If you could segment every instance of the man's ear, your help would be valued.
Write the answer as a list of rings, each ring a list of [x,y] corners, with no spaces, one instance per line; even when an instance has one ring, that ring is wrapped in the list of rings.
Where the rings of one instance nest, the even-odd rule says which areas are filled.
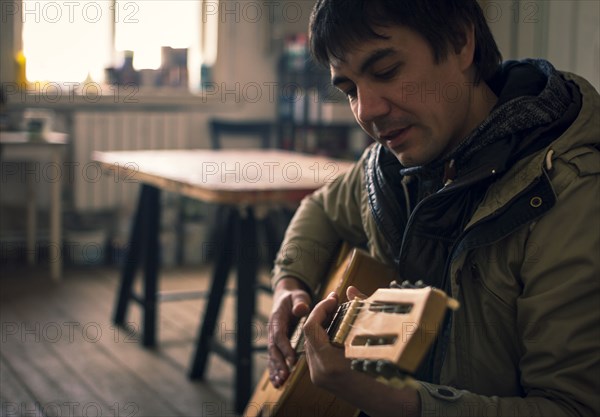
[[[463,35],[459,46],[458,43],[455,48],[455,52],[459,58],[461,69],[464,71],[470,68],[474,61],[475,41],[474,27],[473,24],[469,24],[464,27],[462,34]]]

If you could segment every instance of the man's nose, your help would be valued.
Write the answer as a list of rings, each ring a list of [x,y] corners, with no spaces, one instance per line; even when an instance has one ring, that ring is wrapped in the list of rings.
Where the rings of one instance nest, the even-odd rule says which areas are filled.
[[[379,117],[384,116],[390,112],[390,103],[379,89],[376,89],[368,87],[358,88],[357,95],[357,117],[362,123],[369,124]]]

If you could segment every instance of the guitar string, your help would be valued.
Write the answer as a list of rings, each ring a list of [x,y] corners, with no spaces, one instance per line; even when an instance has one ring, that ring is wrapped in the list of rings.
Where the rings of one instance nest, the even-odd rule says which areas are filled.
[[[391,302],[379,301],[375,300],[373,301],[363,300],[358,302],[359,304],[360,305],[356,308],[363,308],[367,306],[410,306],[414,305],[414,303],[408,302]],[[341,304],[338,308],[342,308],[345,306],[351,306],[349,305],[353,302],[346,302]]]

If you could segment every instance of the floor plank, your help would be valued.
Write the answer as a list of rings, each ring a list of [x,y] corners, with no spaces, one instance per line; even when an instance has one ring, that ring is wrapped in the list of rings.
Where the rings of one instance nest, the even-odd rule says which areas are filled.
[[[47,416],[84,415],[184,416],[205,415],[233,415],[233,370],[230,364],[211,354],[205,381],[190,381],[187,375],[205,302],[201,299],[161,303],[158,312],[158,345],[152,349],[143,348],[139,342],[139,332],[114,327],[110,321],[118,284],[119,270],[107,268],[85,269],[66,269],[63,281],[58,284],[52,283],[44,268],[3,268],[0,278],[0,320],[2,327],[0,350],[0,415],[10,417],[25,415]],[[210,268],[163,270],[160,281],[161,289],[172,290],[188,289],[201,290],[209,288]],[[233,311],[235,296],[230,294],[224,302],[216,335],[227,340],[235,330]],[[132,303],[126,319],[134,330],[139,328],[141,314],[138,307]],[[262,352],[255,355],[255,382],[266,365],[266,355]],[[258,306],[265,315],[270,308],[270,298],[260,295]],[[257,338],[266,341],[266,324],[256,321]],[[229,284],[234,295],[233,279]]]
[[[0,408],[0,416],[4,417],[13,416],[19,416],[24,415],[30,412],[34,415],[42,415],[42,411],[38,406],[35,400],[35,396],[23,382],[19,376],[14,371],[9,361],[5,359],[4,355],[0,351],[0,401],[2,405]]]

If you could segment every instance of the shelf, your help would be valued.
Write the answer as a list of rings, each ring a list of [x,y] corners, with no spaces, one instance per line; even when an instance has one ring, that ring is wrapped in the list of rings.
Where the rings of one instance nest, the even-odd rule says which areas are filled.
[[[289,48],[283,54],[279,62],[278,75],[279,91],[277,109],[278,138],[281,146],[287,149],[303,152],[321,154],[336,158],[346,158],[355,156],[351,143],[351,130],[357,127],[353,117],[338,119],[334,116],[336,105],[348,106],[346,98],[331,85],[329,71],[312,61],[307,53],[304,36],[300,36],[289,40]]]

